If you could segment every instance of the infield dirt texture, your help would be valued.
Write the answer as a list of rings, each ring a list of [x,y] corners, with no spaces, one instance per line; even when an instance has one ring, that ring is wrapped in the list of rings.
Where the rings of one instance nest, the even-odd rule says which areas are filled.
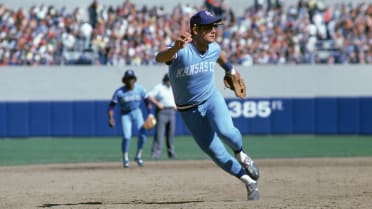
[[[353,158],[261,159],[257,160],[262,175],[259,184],[262,193],[261,200],[257,202],[246,202],[246,192],[242,183],[225,173],[208,160],[190,161],[157,161],[147,162],[145,167],[139,168],[133,164],[131,169],[123,169],[119,162],[101,163],[65,164],[21,166],[6,166],[0,167],[0,209],[7,209],[50,208],[55,209],[120,209],[124,208],[147,209],[159,208],[164,209],[195,209],[200,208],[221,209],[256,208],[262,209],[277,208],[294,208],[298,209],[313,208],[319,209],[324,208],[372,208],[372,157],[359,158]]]

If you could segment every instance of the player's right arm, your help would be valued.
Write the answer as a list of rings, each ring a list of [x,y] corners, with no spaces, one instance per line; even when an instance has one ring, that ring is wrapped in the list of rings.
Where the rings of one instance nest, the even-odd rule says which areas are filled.
[[[185,47],[188,43],[192,41],[191,34],[187,32],[186,32],[182,34],[175,41],[173,46],[169,48],[159,52],[156,56],[156,61],[162,63],[172,62],[175,57],[177,52],[181,49]]]

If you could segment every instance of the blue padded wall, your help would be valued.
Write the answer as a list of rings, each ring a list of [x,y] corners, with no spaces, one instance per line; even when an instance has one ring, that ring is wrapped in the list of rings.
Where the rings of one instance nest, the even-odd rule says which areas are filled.
[[[270,118],[271,126],[271,132],[273,133],[280,134],[284,134],[293,133],[294,127],[293,105],[292,99],[276,99],[273,101],[281,101],[281,106],[279,110],[280,111],[274,111],[271,116]]]
[[[363,134],[372,134],[372,98],[361,98],[360,101],[360,133]]]
[[[6,129],[7,119],[6,103],[2,102],[0,102],[0,137],[6,137],[7,135]]]
[[[240,130],[242,134],[372,134],[372,98],[277,98],[273,99],[250,99],[244,100],[230,99],[226,99],[227,105],[232,102],[236,112],[233,119],[235,126]],[[115,115],[116,125],[113,129],[108,127],[107,109],[109,101],[63,101],[43,102],[0,102],[0,137],[57,136],[121,136],[121,128],[120,111],[117,105],[115,109]],[[188,135],[189,133],[181,118],[179,113],[177,113],[176,135]],[[153,136],[154,129],[148,132],[149,139]],[[146,118],[147,112],[142,104],[141,108]],[[135,136],[137,132],[133,125],[132,132]],[[264,103],[265,109],[259,106]]]
[[[235,118],[234,117],[233,122],[236,128],[238,128],[241,132],[243,134],[247,134],[251,132],[251,127],[249,127],[249,119],[244,118],[242,117],[238,117],[240,118]]]
[[[293,116],[294,122],[293,120],[294,128],[293,133],[298,134],[310,134],[314,133],[315,127],[315,107],[314,103],[315,103],[313,99],[294,99],[293,102]]]
[[[248,119],[247,122],[247,127],[248,133],[246,134],[270,134],[271,132],[271,127],[270,118],[256,118],[252,119]]]
[[[108,125],[108,118],[107,111],[109,102],[107,101],[97,101],[93,104],[95,104],[95,112],[93,113],[94,117],[94,135],[97,136],[112,136],[116,135],[116,131],[114,128],[110,128]],[[117,120],[117,125],[119,121]],[[118,111],[118,109],[115,110]]]
[[[50,136],[51,134],[51,104],[48,102],[30,102],[29,109],[29,135],[32,136]]]
[[[7,103],[6,108],[6,118],[7,118],[6,122],[6,126],[7,130],[6,129],[7,136],[12,137],[25,137],[29,136],[29,128],[28,111],[29,103],[28,103],[9,102],[11,103]]]
[[[73,135],[78,136],[94,136],[94,132],[95,124],[94,119],[95,121],[95,103],[90,101],[83,101],[81,102],[77,102],[73,103]]]
[[[360,100],[357,98],[339,98],[338,101],[338,133],[341,134],[357,134],[359,133],[360,125]]]
[[[319,98],[315,100],[315,134],[337,134],[338,132],[338,125],[337,121],[338,121],[337,98]]]
[[[64,102],[52,102],[51,105],[51,135],[54,136],[73,136],[73,102],[69,102],[68,101]]]

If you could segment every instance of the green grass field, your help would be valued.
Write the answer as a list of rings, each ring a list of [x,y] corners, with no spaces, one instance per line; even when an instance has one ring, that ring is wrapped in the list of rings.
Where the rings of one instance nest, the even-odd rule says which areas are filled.
[[[41,138],[19,139],[0,139],[0,165],[21,165],[36,164],[59,163],[94,162],[101,162],[120,161],[121,157],[120,149],[121,139],[118,137],[110,137],[108,138]],[[244,136],[245,149],[253,158],[283,158],[306,157],[341,157],[372,156],[372,136],[292,136]],[[175,141],[176,151],[178,160],[184,160],[207,159],[207,157],[197,146],[191,137],[186,136],[184,137],[177,137]],[[152,137],[149,137],[145,147],[144,160],[150,160],[150,148],[152,141]],[[136,145],[136,139],[134,138],[131,144],[131,156],[133,157]],[[163,155],[161,159],[165,160],[167,156],[163,148]]]

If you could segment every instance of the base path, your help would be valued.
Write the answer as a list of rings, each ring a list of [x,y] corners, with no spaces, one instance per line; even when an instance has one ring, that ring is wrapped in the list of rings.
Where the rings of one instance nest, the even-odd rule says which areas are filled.
[[[240,181],[219,169],[210,161],[148,161],[142,169],[133,164],[131,169],[123,169],[120,162],[112,163],[65,164],[49,165],[0,167],[0,209],[19,209],[42,208],[60,209],[64,208],[73,209],[119,209],[123,208],[148,209],[158,208],[181,209],[196,209],[202,208],[225,209],[256,208],[260,209],[279,208],[313,209],[328,208],[372,208],[372,158],[310,158],[305,159],[266,159],[256,160],[261,170],[259,185],[261,192],[261,200],[256,202],[247,202],[245,188]]]

